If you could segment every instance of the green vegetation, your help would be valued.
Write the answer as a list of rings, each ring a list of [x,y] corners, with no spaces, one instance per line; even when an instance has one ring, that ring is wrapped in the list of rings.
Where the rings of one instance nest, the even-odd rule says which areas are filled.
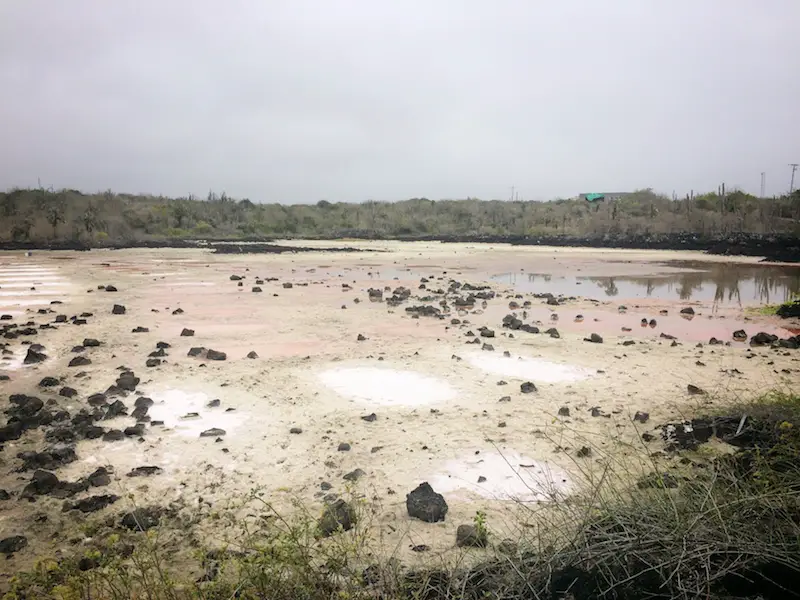
[[[162,197],[113,193],[86,194],[73,190],[38,189],[14,189],[0,194],[0,241],[39,242],[127,243],[131,241],[198,238],[225,239],[268,237],[346,238],[463,235],[554,235],[587,236],[693,233],[705,237],[718,237],[741,232],[754,234],[777,233],[797,235],[800,231],[800,191],[786,197],[761,199],[738,191],[674,200],[645,189],[612,201],[592,203],[577,199],[563,199],[546,202],[412,199],[400,202],[332,203],[324,200],[308,205],[256,204],[247,199],[237,200],[211,192],[202,201],[192,196],[173,199]]]
[[[256,493],[260,508],[244,523],[236,542],[207,552],[198,548],[193,566],[178,563],[175,546],[188,543],[185,533],[173,539],[147,533],[124,533],[100,526],[91,534],[93,547],[74,559],[42,560],[32,572],[17,574],[6,600],[37,598],[80,599],[309,599],[507,599],[568,598],[586,600],[605,598],[770,599],[797,597],[796,582],[800,573],[800,395],[773,392],[754,401],[718,410],[716,415],[692,420],[692,429],[677,427],[673,452],[640,464],[645,477],[609,457],[604,473],[587,490],[562,501],[520,508],[520,539],[498,541],[482,512],[475,514],[474,527],[489,538],[489,548],[465,550],[450,560],[432,558],[424,569],[405,569],[394,560],[370,552],[370,502],[353,500],[352,528],[321,538],[315,517],[297,509],[295,519],[284,519]],[[714,452],[702,445],[714,437],[736,452]],[[592,456],[603,456],[599,446]]]

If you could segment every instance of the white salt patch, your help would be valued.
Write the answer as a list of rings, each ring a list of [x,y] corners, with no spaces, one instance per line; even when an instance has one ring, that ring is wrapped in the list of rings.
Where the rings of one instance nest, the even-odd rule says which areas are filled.
[[[206,394],[200,392],[194,393],[176,389],[170,389],[165,391],[154,393],[147,395],[156,403],[147,411],[152,420],[160,420],[164,422],[164,427],[173,430],[177,433],[190,437],[198,437],[201,432],[213,428],[221,428],[229,434],[244,422],[246,416],[237,411],[231,412],[226,412],[224,402],[220,407],[210,408],[206,407],[211,398]],[[191,413],[197,413],[198,417],[188,418],[182,418]]]
[[[366,404],[389,406],[414,406],[447,401],[455,397],[456,392],[448,383],[415,372],[367,367],[343,367],[328,370],[319,375],[322,382],[338,394]]]
[[[53,296],[31,299],[9,298],[0,303],[0,310],[7,306],[17,306],[15,307],[24,306],[49,305],[52,300],[60,300],[61,298]],[[0,296],[4,295],[0,292]]]
[[[427,480],[435,491],[443,494],[461,491],[470,491],[482,497],[500,500],[512,500],[524,502],[548,501],[562,497],[569,492],[571,486],[569,476],[561,470],[545,462],[534,460],[520,455],[514,452],[502,453],[493,453],[472,455],[462,460],[456,460],[446,463],[441,471]],[[486,481],[478,483],[480,477],[485,477]]]
[[[49,285],[65,284],[64,278],[53,275],[32,275],[27,277],[22,277],[16,276],[12,277],[0,276],[0,287],[7,286],[20,286],[32,282],[38,282],[45,283]]]
[[[472,353],[468,358],[470,364],[485,371],[510,378],[529,379],[535,382],[553,383],[577,381],[588,377],[592,374],[590,370],[570,365],[561,364],[534,358],[514,356],[510,357],[484,352]]]

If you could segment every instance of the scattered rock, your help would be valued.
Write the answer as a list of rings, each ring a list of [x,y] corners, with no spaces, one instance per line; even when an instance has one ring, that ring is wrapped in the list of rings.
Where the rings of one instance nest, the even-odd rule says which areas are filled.
[[[319,533],[322,537],[328,537],[340,531],[348,531],[353,528],[356,522],[356,513],[352,506],[342,499],[338,499],[332,504],[326,506],[320,519],[317,526]]]
[[[571,416],[570,415],[570,408],[565,406],[563,406],[558,409],[558,416],[567,417]]]
[[[83,341],[82,346],[87,347],[85,348],[94,347],[99,347],[101,344],[101,342],[95,339],[91,338],[85,338]]]
[[[65,386],[66,387],[62,387],[59,391],[59,395],[63,397],[70,398],[75,397],[73,396],[77,395],[77,391],[73,388]]]
[[[249,359],[255,359],[259,358],[258,354],[254,351],[251,351],[245,356]]]
[[[48,376],[43,378],[39,383],[39,387],[52,387],[59,386],[60,382],[57,378]]]
[[[347,481],[355,482],[366,474],[362,469],[358,468],[344,475],[343,479]]]
[[[685,315],[694,315],[695,313],[694,309],[691,307],[687,307],[680,310],[680,314]]]
[[[301,428],[297,427],[292,427],[289,432],[291,433],[289,434],[297,435],[302,434],[303,430]]]
[[[130,477],[137,477],[150,476],[160,474],[164,471],[160,467],[156,466],[141,466],[133,469],[125,476]]]
[[[488,542],[488,536],[485,528],[479,528],[471,524],[464,524],[457,527],[456,538],[456,543],[457,547],[468,547],[483,548],[487,546]]]
[[[132,333],[145,333],[149,332],[149,329],[145,327],[139,326],[138,326],[132,330]]]
[[[0,553],[9,556],[23,549],[28,545],[28,539],[24,536],[11,536],[0,540]]]
[[[211,428],[200,433],[200,437],[218,437],[226,435],[226,431],[222,429],[218,428]]]
[[[645,412],[637,411],[634,416],[633,420],[635,421],[633,422],[638,422],[643,424],[647,422],[648,421],[650,416],[649,413]]]
[[[424,482],[407,495],[406,502],[407,511],[409,516],[429,523],[433,523],[445,520],[445,516],[448,510],[448,506],[441,494],[436,493],[428,483]]]
[[[337,450],[340,452],[346,452],[351,450],[351,445],[348,443],[344,442],[339,444]]]
[[[185,328],[181,331],[180,336],[185,337],[190,337],[194,336],[195,332],[194,330],[186,328]]]
[[[225,361],[227,357],[226,353],[218,351],[212,349],[208,349],[206,353],[206,357],[208,360],[219,361]]]
[[[600,335],[596,333],[592,333],[588,338],[584,338],[584,342],[585,341],[593,343],[603,343],[603,339]]]
[[[149,507],[139,508],[124,515],[121,520],[121,525],[130,530],[139,531],[137,530],[146,531],[158,525],[164,512],[162,508],[154,506]]]
[[[71,367],[86,366],[91,364],[93,362],[88,358],[84,356],[80,355],[76,356],[69,361],[68,366]]]
[[[359,417],[364,421],[369,422],[373,422],[377,420],[377,416],[375,413],[371,413],[371,414]]]
[[[531,382],[525,382],[520,385],[520,389],[521,393],[526,394],[532,393],[537,391],[535,384]]]
[[[703,389],[697,386],[692,384],[688,384],[687,386],[687,390],[690,395],[702,395],[706,393]]]
[[[25,365],[26,364],[32,364],[39,363],[45,361],[48,357],[44,353],[36,351],[32,347],[28,349],[27,353],[23,361]]]
[[[117,315],[122,315],[126,313],[126,307],[122,305],[116,304],[115,304],[112,309],[112,314]]]

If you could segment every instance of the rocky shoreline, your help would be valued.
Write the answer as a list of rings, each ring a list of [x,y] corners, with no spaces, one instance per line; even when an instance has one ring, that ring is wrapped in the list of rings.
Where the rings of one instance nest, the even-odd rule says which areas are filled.
[[[334,239],[378,240],[383,241],[508,244],[522,246],[580,247],[614,249],[665,250],[684,250],[705,252],[716,255],[762,257],[765,261],[795,263],[800,261],[800,237],[783,235],[738,234],[722,237],[712,237],[689,233],[622,236],[618,235],[586,236],[460,235],[438,235],[394,236],[365,231],[349,231]],[[0,241],[0,251],[29,250],[56,250],[87,251],[93,249],[185,248],[214,247],[216,253],[274,253],[297,252],[351,252],[357,250],[352,248],[315,248],[274,244],[272,239],[262,238],[240,239],[171,239],[131,240],[94,244],[87,244],[81,241],[29,242]],[[331,238],[297,238],[298,242],[307,239],[322,240]]]

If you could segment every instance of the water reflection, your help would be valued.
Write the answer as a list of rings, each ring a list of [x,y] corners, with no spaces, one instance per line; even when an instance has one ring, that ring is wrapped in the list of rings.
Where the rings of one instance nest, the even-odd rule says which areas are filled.
[[[597,277],[575,276],[562,277],[545,274],[508,273],[495,276],[494,279],[515,287],[521,291],[592,297],[599,288],[606,297],[629,298],[647,298],[667,300],[708,301],[717,304],[771,304],[784,302],[800,292],[800,267],[782,267],[747,264],[671,261],[662,264],[666,266],[691,270],[675,273],[664,273],[642,276]]]

